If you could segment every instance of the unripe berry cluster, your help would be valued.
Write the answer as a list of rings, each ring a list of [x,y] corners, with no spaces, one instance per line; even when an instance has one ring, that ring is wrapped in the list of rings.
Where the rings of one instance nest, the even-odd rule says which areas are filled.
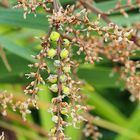
[[[39,61],[34,64],[30,64],[29,67],[34,67],[38,70],[36,72],[32,72],[29,74],[25,74],[30,78],[34,78],[35,80],[30,83],[25,89],[25,93],[28,93],[32,95],[32,99],[36,100],[36,96],[38,91],[40,90],[38,86],[39,84],[43,84],[48,83],[48,87],[55,95],[55,96],[52,100],[52,105],[49,111],[52,115],[52,120],[55,124],[56,122],[56,127],[51,130],[50,136],[55,138],[58,137],[64,138],[65,136],[64,135],[63,128],[71,124],[66,122],[62,117],[64,115],[73,118],[73,120],[72,124],[76,127],[76,124],[80,122],[80,121],[85,119],[83,117],[78,115],[78,110],[82,109],[82,106],[77,106],[78,101],[80,101],[80,95],[76,93],[79,91],[78,85],[81,83],[72,80],[71,73],[73,66],[74,68],[78,65],[73,61],[71,59],[72,54],[71,51],[71,41],[61,36],[59,32],[53,31],[51,31],[42,43],[43,48],[40,52],[40,53],[33,57]],[[49,68],[49,66],[44,58],[48,58],[52,63],[55,70]],[[42,77],[41,72],[41,71],[49,73],[48,74],[48,76],[46,80]],[[65,101],[68,100],[68,102]]]
[[[74,10],[74,6],[68,6],[65,11],[60,5],[57,0],[48,0],[44,2],[40,2],[40,5],[35,4],[30,2],[25,5],[25,1],[21,1],[18,6],[23,7],[25,12],[24,17],[25,17],[29,10],[35,13],[35,9],[39,6],[44,6],[45,11],[50,11],[45,7],[44,3],[53,3],[53,7],[52,14],[49,16],[50,30],[45,38],[41,38],[42,42],[42,48],[39,54],[32,57],[39,61],[34,64],[29,65],[29,67],[33,67],[38,70],[25,75],[29,78],[35,78],[26,88],[24,92],[32,95],[33,103],[37,102],[36,101],[36,96],[39,89],[39,84],[43,84],[47,83],[48,87],[53,94],[52,103],[51,107],[49,111],[52,115],[52,121],[56,124],[54,128],[51,129],[50,134],[51,140],[55,140],[59,139],[62,140],[66,139],[64,132],[64,127],[68,126],[72,124],[77,128],[77,123],[84,120],[85,121],[84,117],[80,114],[81,110],[86,110],[85,106],[79,105],[82,100],[79,91],[80,82],[75,80],[77,78],[71,74],[75,73],[74,69],[80,64],[72,60],[72,49],[71,49],[74,45],[79,47],[77,53],[79,55],[84,52],[86,62],[93,63],[102,59],[100,56],[103,55],[105,56],[114,62],[118,62],[126,64],[124,72],[122,77],[127,81],[128,89],[134,93],[133,95],[137,94],[138,99],[139,83],[139,78],[140,77],[136,76],[135,68],[130,64],[129,57],[135,49],[132,45],[131,39],[131,34],[133,30],[120,27],[113,23],[109,21],[109,24],[104,27],[100,26],[100,17],[104,16],[99,14],[95,21],[91,21],[88,17],[88,12],[84,9],[79,12],[75,14]],[[89,131],[92,133],[86,133],[87,136],[91,135],[91,137],[96,130],[91,124],[87,125],[85,131]],[[53,66],[52,70],[49,65],[46,61],[46,58],[51,61]],[[66,122],[64,118],[68,117],[67,116],[72,118],[72,122]],[[44,78],[41,73],[43,71],[49,77]],[[89,35],[96,31],[97,37]],[[128,71],[132,73],[129,78],[125,76],[128,75]],[[134,89],[134,85],[138,85]],[[78,25],[80,28],[76,29]],[[93,128],[94,132],[90,130]],[[79,0],[83,3],[83,0]],[[131,66],[132,70],[129,70]]]
[[[54,31],[52,32],[51,32],[49,40],[50,40],[50,42],[56,45],[56,47],[47,49],[49,50],[47,51],[50,52],[50,50],[54,50],[50,53],[46,53],[48,54],[48,58],[53,58],[53,63],[56,70],[55,73],[49,75],[48,79],[49,85],[50,83],[49,89],[57,95],[56,97],[52,99],[52,108],[51,106],[50,111],[53,115],[52,120],[55,124],[56,122],[56,127],[52,128],[51,131],[50,135],[54,138],[61,137],[62,139],[66,136],[64,136],[63,127],[67,126],[68,124],[63,120],[62,115],[64,115],[68,116],[69,112],[69,104],[63,100],[71,94],[71,90],[69,84],[70,74],[69,76],[71,69],[71,64],[69,63],[70,59],[70,42],[68,39],[62,38],[59,32]]]

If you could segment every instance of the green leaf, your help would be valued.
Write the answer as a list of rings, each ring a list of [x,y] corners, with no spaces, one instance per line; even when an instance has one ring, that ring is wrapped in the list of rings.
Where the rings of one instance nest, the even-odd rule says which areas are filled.
[[[11,41],[7,38],[3,36],[0,36],[0,46],[5,49],[14,54],[16,54],[16,55],[21,57],[32,62],[36,62],[35,61],[31,56],[32,55],[36,54],[35,53],[28,49],[24,47],[21,47],[17,45],[13,42]]]
[[[111,121],[120,125],[124,125],[126,124],[126,120],[124,119],[126,119],[122,113],[114,106],[101,96],[100,95],[100,94],[95,92],[94,88],[88,84],[83,88],[83,92],[81,93],[86,94],[87,98],[87,104],[92,106],[94,107],[95,105],[95,109],[94,111],[99,115]]]
[[[63,5],[74,4],[75,2],[75,0],[60,0],[61,4]]]
[[[75,3],[75,0],[60,0],[60,1],[62,5],[73,4]],[[10,0],[11,5],[13,2],[13,4],[18,2],[15,0]]]
[[[17,139],[20,140],[27,140],[27,138],[23,135],[22,134],[20,135],[21,134],[17,135]]]
[[[82,121],[79,127],[80,128],[75,128],[72,126],[70,126],[66,127],[65,131],[65,135],[69,137],[73,140],[79,140],[83,137],[82,136],[83,131],[82,131],[84,123]],[[67,118],[67,122],[71,122],[72,120],[69,118]]]
[[[122,15],[118,14],[119,15],[114,15],[113,17],[113,15],[108,18],[110,18],[112,22],[116,23],[118,25],[124,25],[129,26],[133,24],[134,23],[139,22],[140,16],[140,15],[137,11],[137,13],[129,13],[129,14],[128,18],[127,18]]]
[[[127,140],[130,138],[132,140],[139,140],[140,139],[140,135],[139,134],[132,131],[126,128],[121,126],[122,125],[117,125],[108,121],[101,119],[94,119],[93,122],[94,124],[101,127],[102,128],[104,128],[111,131],[115,132],[124,136],[127,137]]]
[[[28,28],[39,29],[44,31],[48,31],[49,26],[47,17],[45,16],[48,14],[40,14],[38,13],[36,18],[31,14],[27,15],[27,19],[25,20],[23,17],[23,11],[19,10],[7,9],[0,8],[0,24],[13,26],[18,27],[24,27]],[[136,13],[130,13],[128,18],[126,18],[123,16],[119,14],[113,15],[109,17],[111,20],[119,25],[130,25],[134,23],[139,21],[140,16],[138,12]],[[91,14],[91,18],[92,17],[96,14]]]
[[[32,69],[28,67],[28,64],[31,64],[31,62],[16,55],[9,54],[5,55],[7,56],[7,59],[12,69],[12,71],[10,72],[8,72],[4,65],[2,60],[0,58],[0,65],[2,66],[0,70],[1,75],[0,76],[0,82],[3,83],[16,83],[25,84],[29,83],[31,79],[27,79],[25,76],[26,73],[30,73],[31,71],[35,71],[35,69]],[[44,75],[43,75],[44,73],[42,73],[42,75],[43,77]],[[45,77],[47,76],[45,72],[45,74]]]
[[[53,124],[51,113],[48,112],[47,108],[49,107],[46,107],[46,109],[40,108],[39,111],[40,116],[41,120],[41,124],[44,129],[48,132],[50,131],[50,129],[54,126],[54,122]],[[40,100],[46,102],[46,103],[50,103],[52,98],[51,94],[47,87],[48,86],[40,86],[40,90],[41,89],[43,90],[39,91],[39,96]]]
[[[112,74],[112,68],[106,67],[99,67],[92,65],[81,65],[78,71],[78,75],[80,79],[82,79],[86,81],[92,85],[99,88],[108,87],[119,87],[123,84],[119,81],[119,75],[118,73],[114,73],[112,76],[111,72]]]
[[[140,123],[139,125],[140,119],[140,108],[139,105],[131,116],[129,120],[127,121],[128,123],[126,127],[128,129],[135,132],[139,133],[140,129]],[[115,140],[132,140],[130,139],[129,139],[125,136],[119,135],[118,138],[117,136]],[[126,135],[128,134],[126,132],[123,132],[127,134],[123,134]]]
[[[22,127],[13,126],[15,125],[10,125],[9,123],[2,121],[0,121],[0,126],[15,132],[17,135],[23,135],[27,137],[32,140],[32,139],[37,140],[45,140],[45,139],[38,136],[37,138],[37,136],[32,134],[33,135],[31,135],[29,130],[21,128]]]
[[[111,0],[109,1],[103,1],[99,3],[94,3],[94,5],[100,9],[104,12],[105,12],[113,8],[115,8],[116,5],[118,1],[116,0]],[[127,3],[127,1],[125,1],[121,0],[121,4],[124,5],[128,4]],[[137,0],[133,0],[133,2],[135,1]],[[116,11],[119,12],[119,11],[120,10]],[[128,7],[127,9],[129,9]]]
[[[4,64],[3,63],[3,62],[0,58],[0,67],[1,65],[0,71],[1,75],[0,76],[0,82],[3,83],[22,83],[26,81],[27,81],[27,80],[24,74],[27,73],[31,72],[30,71],[29,67],[27,66],[30,62],[18,56],[9,54],[5,56],[7,56],[7,59],[12,69],[12,71],[10,72],[8,72]]]
[[[48,20],[46,16],[46,14],[37,14],[37,15],[36,19],[33,15],[34,14],[31,14],[27,15],[27,19],[24,19],[23,16],[23,11],[19,10],[11,9],[6,9],[0,8],[0,24],[13,26],[16,27],[25,27],[29,28],[38,29],[42,30],[47,31],[49,27]]]

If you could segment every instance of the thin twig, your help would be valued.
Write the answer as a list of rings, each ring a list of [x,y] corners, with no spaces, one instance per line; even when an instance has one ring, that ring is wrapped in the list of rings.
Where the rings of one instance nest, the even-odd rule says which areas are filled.
[[[6,56],[5,53],[1,47],[0,49],[0,55],[8,71],[11,72],[12,70],[10,64],[9,64]]]
[[[61,110],[61,106],[59,102],[58,101],[57,110],[58,122],[57,126],[57,130],[56,134],[57,136],[57,140],[60,140],[59,136],[60,132],[61,118],[61,113],[60,115]],[[62,85],[60,81],[60,77],[62,73],[62,70],[61,65],[58,70],[58,97],[60,97],[62,93]],[[61,37],[58,42],[57,51],[57,56],[59,61],[61,61],[60,55],[61,49]]]
[[[2,0],[2,2],[0,2],[0,5],[6,8],[10,7],[9,6],[9,4],[8,0]]]
[[[112,22],[107,16],[107,15],[102,12],[101,10],[96,7],[95,7],[88,2],[87,1],[79,0],[80,3],[85,7],[89,9],[95,13],[98,14],[100,14],[102,19],[107,23],[108,23],[108,24]]]
[[[139,1],[135,1],[137,2],[131,3],[131,6],[130,4],[122,5],[119,6],[109,10],[110,11],[104,12],[107,14],[105,15],[110,15],[111,13],[116,12],[119,10],[129,8],[130,6],[130,9],[134,9],[137,8],[137,7],[140,2]],[[135,6],[135,7],[134,8],[134,6]]]
[[[24,121],[20,116],[15,114],[16,113],[8,112],[7,119],[11,121],[15,121],[21,124],[22,125],[32,129],[33,130],[47,138],[49,137],[47,133],[45,132],[47,131],[45,131],[39,126],[33,123],[28,121]]]

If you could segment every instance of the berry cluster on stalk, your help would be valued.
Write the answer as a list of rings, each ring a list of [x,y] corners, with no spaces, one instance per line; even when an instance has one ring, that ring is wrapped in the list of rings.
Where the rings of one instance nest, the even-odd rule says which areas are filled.
[[[77,81],[77,79],[74,75],[74,70],[78,67],[79,63],[73,59],[73,47],[78,45],[78,50],[76,53],[80,56],[82,52],[85,57],[85,62],[92,63],[92,65],[95,61],[99,61],[103,58],[99,57],[103,55],[110,59],[114,62],[120,62],[127,65],[125,67],[130,67],[129,57],[138,47],[132,46],[133,42],[130,38],[133,31],[132,29],[122,28],[111,22],[110,22],[105,26],[100,26],[100,18],[103,17],[100,13],[95,21],[89,19],[87,10],[83,9],[77,13],[75,13],[75,6],[67,6],[65,10],[61,7],[60,3],[56,0],[46,1],[45,2],[51,3],[53,8],[52,13],[48,16],[48,20],[50,25],[50,29],[47,35],[40,38],[42,43],[41,44],[42,48],[40,52],[36,56],[32,56],[38,61],[35,63],[28,66],[33,67],[36,71],[25,75],[29,78],[35,79],[26,87],[25,92],[31,95],[30,102],[37,108],[37,94],[40,89],[38,85],[47,83],[48,87],[53,94],[52,103],[49,111],[52,115],[52,120],[56,125],[50,131],[49,135],[51,140],[64,140],[69,139],[64,133],[64,128],[72,124],[74,127],[78,127],[78,124],[82,121],[86,121],[82,114],[87,108],[86,106],[80,104],[82,97],[80,93],[79,94],[81,82]],[[100,136],[97,132],[97,128],[92,126],[90,122],[86,125],[85,132],[86,136],[90,136],[94,139],[96,139]],[[26,17],[27,12],[27,8],[30,9],[31,7],[35,8],[31,11],[35,13],[35,9],[39,6],[34,3],[28,3],[25,8],[25,1],[18,6],[24,8]],[[125,77],[127,72],[126,70],[125,76],[121,76],[127,81],[128,86],[136,84],[131,80],[133,77],[129,80]],[[65,117],[70,117],[72,121],[67,123]],[[138,88],[134,85],[135,89],[131,87],[130,91],[131,90],[136,91]],[[139,78],[135,77],[135,78],[137,83],[138,83]],[[91,34],[97,34],[96,36],[92,36]],[[86,133],[87,129],[90,133]],[[125,63],[129,61],[129,64]],[[41,74],[45,73],[45,76]],[[94,135],[95,132],[98,135]],[[135,76],[133,74],[130,76]],[[48,63],[51,62],[51,65]],[[47,75],[49,77],[45,77]]]
[[[76,101],[78,104],[78,100],[80,100],[80,96],[77,92],[79,91],[78,85],[81,82],[77,82],[72,79],[71,74],[72,67],[76,66],[74,61],[71,60],[71,42],[67,39],[62,37],[59,32],[53,31],[51,31],[48,35],[47,39],[43,40],[42,45],[43,49],[38,55],[33,57],[39,60],[39,62],[34,64],[28,65],[31,67],[37,67],[37,72],[35,73],[26,74],[27,76],[36,78],[35,79],[35,81],[33,81],[26,87],[25,92],[33,95],[31,96],[35,99],[36,94],[39,90],[39,88],[37,87],[40,83],[45,84],[43,83],[47,82],[49,86],[49,88],[55,95],[55,96],[52,100],[52,104],[50,109],[49,110],[49,111],[52,115],[52,121],[57,124],[56,125],[55,127],[51,129],[51,133],[50,134],[53,140],[57,139],[55,138],[65,139],[65,136],[63,131],[65,127],[71,125],[71,123],[66,123],[68,122],[64,121],[62,116],[68,116],[73,118],[72,124],[76,127],[76,124],[85,119],[77,113],[82,109],[87,109],[77,104],[76,105]],[[53,60],[53,67],[55,67],[55,71],[51,70],[48,68],[46,63],[45,62],[45,58],[47,58],[51,60]],[[47,79],[45,81],[42,77],[39,72],[42,71],[40,70],[47,71],[49,75]],[[68,100],[67,102],[65,101]]]

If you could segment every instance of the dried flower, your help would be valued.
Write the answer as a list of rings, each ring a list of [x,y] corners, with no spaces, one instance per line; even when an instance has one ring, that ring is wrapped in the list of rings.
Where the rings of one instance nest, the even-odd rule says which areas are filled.
[[[87,123],[83,131],[86,137],[89,137],[93,140],[98,140],[101,136],[102,135],[98,132],[98,128],[92,124],[91,123]]]

